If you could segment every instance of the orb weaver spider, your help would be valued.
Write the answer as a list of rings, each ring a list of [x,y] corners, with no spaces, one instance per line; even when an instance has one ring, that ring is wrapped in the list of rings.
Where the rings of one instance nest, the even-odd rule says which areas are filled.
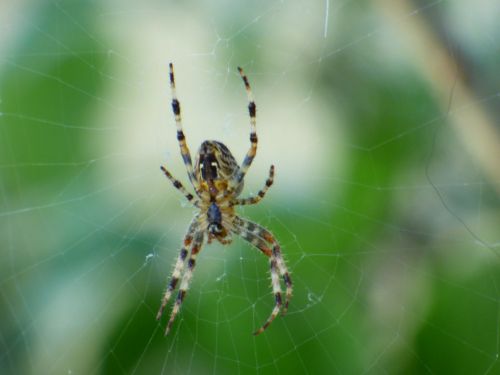
[[[239,73],[244,83],[247,95],[251,129],[250,134],[250,147],[240,167],[229,150],[222,142],[210,140],[204,141],[196,154],[194,168],[183,130],[180,104],[177,98],[175,84],[173,65],[169,63],[169,75],[172,97],[172,109],[174,114],[180,151],[191,183],[197,195],[191,194],[164,166],[160,166],[164,174],[189,202],[199,209],[190,224],[168,285],[162,299],[156,319],[160,320],[164,310],[180,279],[180,285],[165,332],[168,334],[185,298],[195,268],[197,256],[206,238],[208,243],[216,240],[225,245],[231,242],[231,234],[238,235],[258,249],[269,258],[272,287],[275,298],[275,305],[266,322],[253,335],[261,334],[271,323],[282,309],[282,315],[286,313],[292,293],[292,282],[280,249],[280,245],[271,232],[258,224],[237,216],[235,212],[235,206],[256,204],[262,200],[273,182],[275,166],[271,165],[265,185],[256,195],[248,198],[239,198],[244,186],[244,178],[256,154],[257,147],[256,120],[256,107],[248,80],[242,69],[238,67]],[[286,287],[286,298],[283,304],[280,274]],[[187,269],[183,272],[187,261]]]

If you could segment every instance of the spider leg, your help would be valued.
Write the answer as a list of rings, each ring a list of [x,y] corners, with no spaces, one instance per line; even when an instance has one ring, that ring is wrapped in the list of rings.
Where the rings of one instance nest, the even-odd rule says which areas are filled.
[[[270,261],[271,277],[273,289],[273,292],[275,296],[275,306],[272,311],[271,314],[267,320],[254,334],[255,336],[261,333],[271,324],[278,314],[281,308],[282,304],[281,290],[277,268],[277,261],[275,257],[271,256]]]
[[[193,204],[194,206],[199,207],[199,200],[195,198],[192,194],[188,192],[181,182],[172,176],[172,175],[164,166],[160,166],[161,169],[167,178],[172,182],[173,186],[177,189],[185,196],[187,200]]]
[[[279,280],[279,274],[277,268],[277,260],[272,251],[263,239],[243,228],[235,228],[235,233],[239,234],[241,237],[249,242],[264,253],[264,254],[270,258],[270,269],[273,292],[275,297],[275,305],[270,315],[264,324],[258,330],[254,332],[254,336],[263,332],[272,322],[278,314],[282,306],[282,292]]]
[[[175,83],[174,72],[172,62],[169,65],[169,75],[172,99],[172,109],[174,114],[177,130],[177,137],[179,144],[182,157],[190,180],[197,193],[197,195],[200,190],[200,185],[195,176],[193,169],[192,161],[183,130],[181,114],[181,108],[179,100],[177,98]]]
[[[268,178],[265,183],[265,185],[257,194],[257,196],[255,196],[247,198],[239,199],[235,199],[233,203],[235,205],[246,205],[255,204],[261,201],[264,197],[270,187],[272,186],[274,178],[274,165],[271,165]]]
[[[272,247],[272,255],[276,257],[277,261],[277,266],[286,286],[286,296],[285,305],[282,314],[286,314],[293,290],[292,281],[288,270],[285,262],[282,256],[280,246],[278,242],[270,231],[258,224],[242,218],[236,216],[236,225],[240,226],[243,229],[252,233],[268,242]]]
[[[243,71],[242,68],[238,67],[238,70],[242,79],[244,83],[247,94],[249,104],[248,105],[250,120],[251,129],[250,132],[250,139],[251,145],[249,150],[246,155],[240,168],[231,181],[230,187],[235,188],[239,184],[240,184],[252,163],[257,151],[257,145],[258,141],[256,131],[256,107],[250,85],[247,77]]]
[[[282,306],[282,300],[281,289],[279,279],[279,274],[281,275],[286,286],[286,300],[282,312],[282,316],[286,313],[290,299],[292,295],[292,282],[288,270],[282,257],[279,244],[274,237],[268,230],[257,224],[242,218],[236,217],[234,223],[233,231],[249,242],[263,252],[266,256],[270,257],[271,277],[274,296],[275,294],[275,306],[272,311],[270,316],[261,328],[254,333],[256,335],[260,334],[268,327],[278,314]],[[268,246],[271,245],[272,249]]]
[[[186,257],[187,259],[188,249],[192,242],[194,233],[199,224],[198,223],[198,217],[195,217],[192,221],[186,234],[184,240],[183,246],[180,251],[179,256],[176,262],[171,278],[169,282],[166,290],[162,299],[161,305],[157,314],[156,319],[159,321],[163,313],[164,309],[177,285],[179,279],[181,275],[185,262]]]
[[[165,331],[165,336],[168,334],[179,311],[186,294],[192,277],[196,262],[197,255],[201,249],[203,242],[204,237],[203,232],[199,231],[195,234],[193,243],[191,249],[189,258],[187,264],[187,269],[182,278],[181,284],[174,304],[170,318]]]

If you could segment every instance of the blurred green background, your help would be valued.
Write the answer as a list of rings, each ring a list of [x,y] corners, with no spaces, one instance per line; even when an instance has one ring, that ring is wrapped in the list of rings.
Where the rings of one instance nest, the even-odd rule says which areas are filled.
[[[491,0],[467,1],[380,0],[376,1],[143,1],[6,1],[0,5],[0,374],[428,374],[500,374],[500,74],[500,2]],[[246,181],[245,195],[256,192],[264,183],[270,163],[277,165],[275,184],[259,206],[242,208],[239,213],[269,228],[280,241],[294,281],[294,295],[287,317],[277,318],[265,333],[255,338],[250,334],[264,322],[273,306],[267,259],[238,238],[229,247],[213,244],[203,248],[190,290],[170,336],[163,337],[165,323],[154,320],[159,302],[193,211],[158,169],[161,163],[188,184],[175,137],[167,70],[170,61],[175,64],[179,99],[182,105],[185,131],[193,154],[204,139],[220,139],[241,161],[248,148],[247,97],[235,66],[243,66],[249,77],[258,107],[259,152]]]

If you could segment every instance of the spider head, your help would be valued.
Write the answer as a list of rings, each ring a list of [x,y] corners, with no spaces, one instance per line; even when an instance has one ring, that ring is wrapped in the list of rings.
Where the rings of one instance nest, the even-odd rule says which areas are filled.
[[[220,209],[215,202],[212,202],[207,211],[207,219],[208,223],[207,230],[209,235],[209,239],[214,238],[218,239],[223,238],[227,236],[227,232],[222,224],[222,214]]]
[[[204,141],[201,145],[196,156],[195,165],[195,170],[201,181],[209,183],[215,183],[216,187],[220,190],[218,185],[225,183],[238,171],[239,167],[235,159],[227,147],[219,141]]]
[[[216,237],[222,234],[223,232],[223,228],[221,224],[215,223],[211,223],[213,224],[209,224],[207,229],[210,234]]]

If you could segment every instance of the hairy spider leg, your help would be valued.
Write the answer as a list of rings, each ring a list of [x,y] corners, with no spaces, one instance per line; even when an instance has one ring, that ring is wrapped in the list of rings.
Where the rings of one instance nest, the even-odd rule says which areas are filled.
[[[195,198],[192,194],[188,192],[181,182],[174,177],[172,175],[164,166],[160,166],[161,169],[165,175],[171,182],[175,188],[179,190],[186,198],[189,202],[193,204],[194,206],[199,207],[199,200]]]
[[[230,189],[233,189],[241,183],[247,172],[252,163],[257,151],[257,146],[258,140],[256,132],[256,105],[254,101],[253,96],[249,82],[247,77],[243,71],[242,68],[238,67],[238,70],[243,81],[245,86],[246,91],[249,104],[248,105],[248,110],[249,112],[251,129],[250,130],[250,141],[251,145],[245,157],[241,166],[238,171],[230,182]]]
[[[276,258],[277,262],[277,266],[281,275],[286,286],[286,297],[284,307],[282,311],[282,315],[285,315],[288,309],[290,299],[291,299],[293,291],[292,281],[284,260],[281,253],[281,249],[279,244],[272,233],[271,234],[268,230],[257,224],[255,224],[257,227],[257,235],[260,236],[273,245],[273,254]]]
[[[243,238],[259,249],[270,258],[271,276],[273,291],[275,298],[275,306],[272,311],[270,316],[261,328],[254,333],[255,336],[263,332],[277,316],[282,306],[282,296],[279,278],[280,273],[286,286],[286,297],[285,304],[282,311],[282,316],[286,313],[292,293],[292,283],[291,278],[281,254],[280,246],[272,234],[268,230],[257,224],[242,218],[236,216],[233,230]],[[272,245],[272,251],[266,243],[266,242]]]
[[[252,196],[248,198],[235,199],[233,203],[235,205],[247,205],[256,204],[262,200],[265,196],[268,190],[272,185],[274,180],[274,165],[271,165],[269,172],[269,176],[265,182],[265,186],[258,192],[256,196]]]
[[[259,237],[254,233],[245,228],[238,223],[233,227],[232,231],[239,236],[248,242],[262,252],[265,256],[270,257],[273,255],[272,250],[268,245],[265,240]]]
[[[166,290],[162,299],[161,305],[157,314],[156,319],[160,320],[164,310],[173,292],[176,288],[179,279],[184,268],[185,261],[188,254],[188,250],[192,243],[194,234],[198,227],[199,226],[198,215],[193,218],[193,219],[184,238],[183,245],[181,249],[172,274]]]
[[[272,251],[273,255],[277,258],[277,264],[278,268],[286,286],[286,297],[284,309],[282,314],[286,313],[293,291],[291,277],[281,253],[281,249],[279,244],[272,233],[268,230],[262,226],[258,224],[242,218],[237,216],[236,219],[237,225],[263,239],[269,243],[272,247]]]
[[[202,231],[198,231],[195,235],[191,248],[189,258],[187,262],[187,270],[184,272],[181,283],[171,314],[170,318],[165,331],[165,336],[168,334],[179,311],[188,289],[193,273],[196,263],[196,258],[203,244],[204,237],[204,233]]]
[[[200,191],[200,185],[194,174],[191,156],[187,144],[183,130],[181,114],[181,108],[180,103],[177,97],[176,90],[173,66],[172,62],[169,65],[169,74],[171,91],[172,99],[172,109],[174,114],[177,130],[177,139],[179,143],[182,158],[186,168],[189,179],[195,190],[198,195]]]
[[[258,335],[264,331],[274,320],[277,316],[282,306],[282,292],[279,279],[279,272],[277,269],[277,260],[273,253],[273,252],[262,238],[244,228],[240,227],[234,230],[244,239],[249,242],[264,253],[265,255],[269,257],[271,278],[273,293],[275,297],[275,305],[270,315],[266,321],[258,330],[254,332],[254,335]]]

